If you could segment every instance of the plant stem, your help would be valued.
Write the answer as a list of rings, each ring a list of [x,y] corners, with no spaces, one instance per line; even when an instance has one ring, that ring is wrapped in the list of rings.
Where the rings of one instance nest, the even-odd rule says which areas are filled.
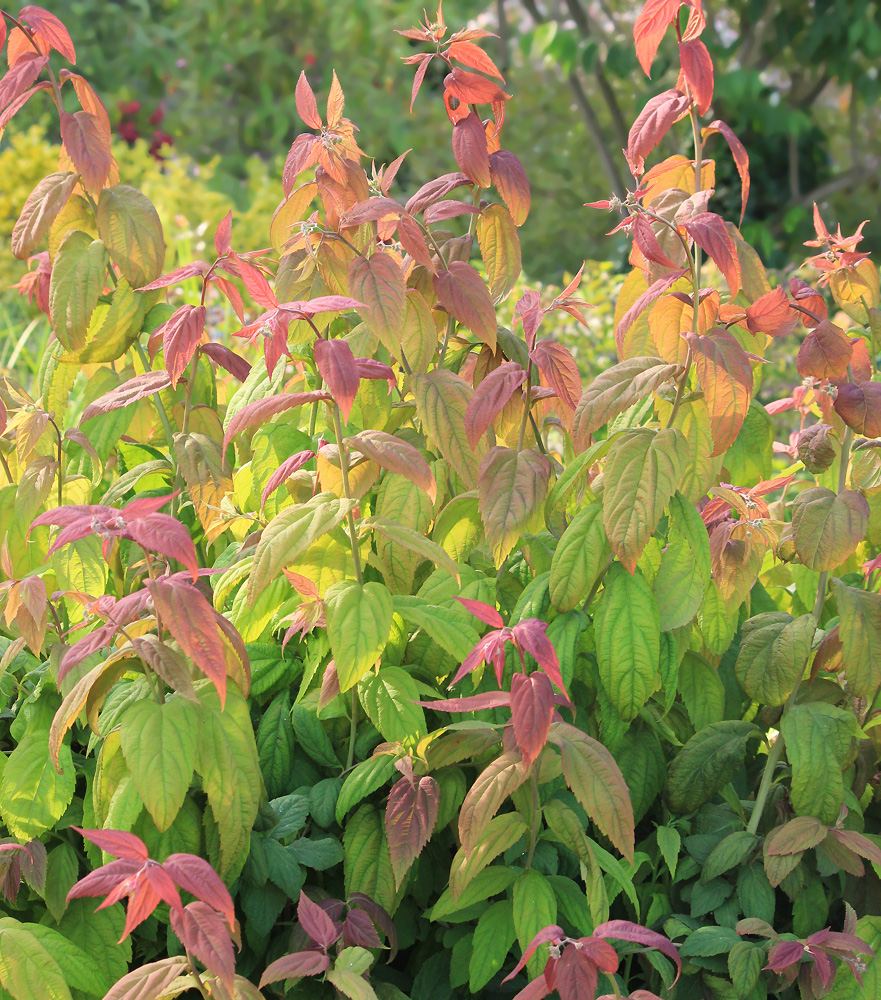
[[[747,831],[755,835],[758,828],[773,779],[773,773],[782,755],[784,748],[784,739],[781,731],[769,752]],[[837,491],[839,495],[845,490],[853,433],[850,427],[847,427],[841,450]],[[824,570],[819,577],[813,613],[815,620],[815,630],[818,626],[825,602],[829,572]],[[781,719],[790,711],[796,700],[801,682],[800,677],[789,695],[784,706]],[[852,369],[848,365],[848,378],[853,379]]]
[[[354,762],[355,746],[357,731],[357,708],[358,704],[356,692],[356,688],[352,687],[351,691],[350,710],[350,729],[348,745],[346,768],[347,773],[352,767]]]
[[[530,869],[534,854],[537,842],[540,813],[540,805],[538,789],[537,772],[537,762],[534,762],[530,780],[532,795],[532,811],[529,847],[525,865],[526,869]]]
[[[519,432],[517,451],[519,452],[523,450],[527,423],[530,415],[531,399],[531,376],[533,363],[530,356],[527,368],[526,378],[524,384],[525,388],[524,399],[524,410]]]
[[[669,418],[666,425],[666,429],[672,427],[684,396],[685,386],[688,380],[693,358],[691,349],[689,346],[687,354],[685,366],[682,375],[677,384],[677,389],[676,394]]]
[[[174,435],[165,409],[158,392],[153,394],[153,400],[168,443],[172,457],[174,453]],[[144,347],[139,340],[137,340],[133,343],[146,372],[152,371],[148,355]]]
[[[347,451],[343,442],[341,419],[339,406],[335,401],[333,405],[334,424],[340,461],[344,496],[347,500],[352,498],[350,489],[348,459]],[[359,585],[363,584],[362,572],[353,513],[349,510],[347,517],[350,541],[356,578]]]
[[[185,949],[190,972],[196,982],[197,989],[205,1000],[212,1000],[211,994],[203,982],[193,960],[189,950]]]

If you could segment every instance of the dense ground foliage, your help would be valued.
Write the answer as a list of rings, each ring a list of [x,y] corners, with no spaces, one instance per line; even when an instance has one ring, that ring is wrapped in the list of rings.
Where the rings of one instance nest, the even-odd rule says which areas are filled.
[[[713,211],[715,150],[736,165],[743,213],[750,190],[749,154],[713,107],[713,75],[700,0],[647,0],[634,26],[635,58],[648,74],[659,51],[680,61],[678,85],[651,98],[629,131],[625,158],[634,190],[597,203],[632,246],[614,317],[614,357],[587,383],[552,320],[586,321],[581,271],[554,296],[517,288],[531,189],[518,157],[502,146],[510,96],[478,29],[448,30],[441,13],[405,34],[416,106],[427,73],[440,69],[453,146],[447,167],[403,203],[394,196],[404,156],[368,171],[335,74],[320,106],[304,72],[295,89],[301,131],[285,160],[280,203],[267,223],[268,249],[245,250],[231,215],[208,221],[214,237],[195,261],[169,253],[159,214],[113,158],[109,115],[76,65],[75,45],[58,17],[34,5],[2,21],[9,70],[0,82],[0,126],[32,100],[49,100],[59,114],[62,160],[28,195],[12,233],[12,254],[30,265],[19,285],[54,329],[34,384],[0,380],[1,822],[0,1000],[323,997],[444,1000],[454,995],[591,1000],[595,997],[870,1000],[881,991],[881,859],[878,721],[881,717],[881,385],[876,379],[880,276],[856,235],[831,230],[815,210],[814,277],[774,287],[736,224]],[[799,343],[786,394],[763,405],[758,398],[778,342]],[[680,121],[684,151],[646,165]]]

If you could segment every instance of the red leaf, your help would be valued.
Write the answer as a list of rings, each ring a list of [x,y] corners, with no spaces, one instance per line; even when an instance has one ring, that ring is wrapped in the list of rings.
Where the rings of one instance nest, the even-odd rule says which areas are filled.
[[[526,764],[530,765],[538,756],[545,745],[553,714],[555,710],[553,689],[546,674],[535,672],[528,675],[518,672],[513,675],[510,699],[513,727],[517,745]]]
[[[204,902],[195,901],[180,910],[171,908],[171,928],[184,945],[226,988],[230,994],[234,991],[235,967],[233,944],[226,926],[216,911]]]
[[[475,617],[494,628],[504,628],[504,623],[500,614],[495,608],[476,600],[457,597],[455,599],[460,603]]]
[[[489,187],[491,183],[490,165],[485,132],[480,118],[473,110],[470,114],[456,122],[453,128],[452,141],[453,152],[458,166],[476,184],[483,188]]]
[[[313,901],[301,890],[298,903],[297,912],[299,922],[301,927],[311,940],[321,947],[326,949],[339,939],[341,931],[323,909]]]
[[[741,271],[735,245],[721,217],[713,213],[705,212],[694,216],[681,225],[698,245],[714,260],[728,283],[733,298],[740,289]]]
[[[410,215],[419,215],[427,208],[443,198],[457,188],[471,183],[468,176],[462,173],[448,173],[424,184],[407,202],[405,208]]]
[[[186,567],[190,572],[195,583],[198,577],[198,565],[194,544],[187,527],[168,514],[154,513],[140,518],[127,525],[126,535],[143,548],[156,552],[170,559],[175,559]]]
[[[473,204],[452,199],[439,202],[425,210],[423,217],[425,224],[429,225],[465,215],[480,215],[480,209]]]
[[[316,99],[303,70],[302,70],[295,89],[295,101],[297,112],[301,119],[309,128],[320,129],[322,125],[321,117],[318,112]]]
[[[609,938],[641,944],[657,949],[673,961],[677,968],[677,980],[681,972],[682,966],[678,950],[674,944],[666,937],[637,924],[624,920],[612,920],[597,926],[593,933],[594,937]]]
[[[343,942],[346,947],[355,946],[366,948],[379,948],[383,947],[382,943],[370,917],[365,911],[358,909],[350,909],[347,914],[342,929]]]
[[[347,424],[360,382],[360,374],[349,344],[343,340],[317,340],[314,346],[314,356],[317,368],[334,400],[339,406],[343,419]]]
[[[634,39],[637,57],[640,64],[647,76],[651,77],[651,67],[659,45],[669,26],[673,21],[681,5],[681,0],[647,0],[634,24]]]
[[[76,54],[74,46],[68,31],[58,17],[41,7],[29,5],[21,9],[18,16],[20,21],[25,23],[33,29],[37,40],[43,43],[41,50],[46,47],[56,50],[72,64],[76,64]]]
[[[69,891],[66,897],[68,901],[74,898],[105,896],[139,872],[143,864],[141,860],[122,859],[111,862],[91,872],[77,882]]]
[[[273,416],[288,409],[317,401],[330,401],[332,398],[328,392],[321,390],[278,395],[254,401],[241,410],[231,419],[224,435],[223,446],[224,451],[231,440],[241,431],[247,428],[265,423]]]
[[[828,318],[828,311],[825,301],[821,295],[805,282],[797,277],[792,277],[789,284],[790,293],[796,301],[806,312],[802,312],[802,321],[806,327],[812,327],[822,320]]]
[[[124,940],[137,926],[150,917],[161,901],[160,897],[147,881],[136,877],[133,887],[119,886],[115,894],[110,895],[97,909],[101,909],[114,904],[127,896],[128,900],[125,923],[119,941]]]
[[[426,776],[419,779],[403,776],[391,789],[385,815],[385,824],[391,862],[397,887],[401,884],[407,872],[430,838],[438,818],[440,790],[434,778]]]
[[[403,250],[408,254],[419,264],[426,268],[429,272],[434,273],[435,269],[427,243],[419,224],[410,215],[402,215],[398,225],[398,239]]]
[[[823,320],[808,332],[798,351],[796,368],[801,377],[840,379],[847,377],[847,368],[853,357],[854,345],[841,328],[827,320]]]
[[[705,115],[712,101],[714,85],[714,73],[712,60],[704,43],[698,40],[680,42],[679,49],[682,70],[700,115]]]
[[[390,198],[384,197],[371,197],[358,203],[346,212],[344,216],[344,226],[349,227],[359,226],[369,222],[378,221],[392,216],[399,217],[403,211],[402,205]]]
[[[0,81],[0,108],[4,108],[24,94],[34,83],[49,61],[48,56],[39,54],[35,52],[27,52],[14,63]]]
[[[772,946],[768,954],[768,963],[765,968],[778,973],[792,965],[799,963],[804,955],[805,947],[801,941],[779,941]]]
[[[499,150],[489,155],[492,182],[507,206],[516,225],[520,226],[524,223],[530,210],[531,198],[530,186],[524,169],[521,162],[513,153],[503,150]]]
[[[420,89],[428,67],[435,54],[430,52],[422,57],[415,74],[411,92],[410,112],[412,113],[416,98]]]
[[[148,852],[145,844],[140,838],[130,833],[112,830],[83,829],[73,825],[74,830],[93,843],[106,853],[121,859],[142,862],[147,860]]]
[[[335,70],[332,73],[332,79],[326,106],[326,110],[327,124],[329,128],[335,128],[341,123],[345,102],[344,95]]]
[[[280,980],[300,978],[306,976],[317,976],[327,971],[330,965],[329,955],[315,951],[305,951],[290,954],[283,957],[270,964],[264,972],[259,982],[260,989],[269,984]]]
[[[223,345],[212,342],[202,346],[202,353],[235,377],[240,383],[245,381],[251,369],[251,365],[242,357]]]
[[[647,259],[662,266],[675,269],[677,265],[665,254],[647,217],[639,213],[632,221],[632,233],[634,242],[638,248]]]
[[[431,469],[417,448],[408,442],[382,431],[368,429],[355,436],[346,439],[346,443],[357,449],[368,458],[390,471],[404,476],[427,493],[433,504],[437,495],[437,486]]]
[[[634,177],[639,177],[644,172],[644,158],[655,149],[675,122],[686,114],[690,103],[687,97],[675,89],[670,89],[650,99],[638,116],[629,133],[626,157]]]
[[[312,318],[323,312],[331,312],[346,311],[365,307],[365,303],[351,297],[336,295],[326,295],[303,301],[294,301],[282,303],[279,307],[279,311],[290,312],[297,316]]]
[[[295,186],[298,175],[315,164],[321,147],[318,138],[308,133],[303,133],[294,140],[288,153],[282,174],[283,189],[286,197],[290,195]]]
[[[194,261],[176,269],[162,276],[149,284],[137,290],[142,291],[147,291],[165,288],[192,277],[200,277],[206,275],[211,266],[202,261]]]
[[[519,622],[512,630],[515,641],[520,648],[532,656],[556,687],[565,694],[565,688],[560,671],[558,658],[555,649],[546,634],[548,623],[536,618],[530,618]]]
[[[541,930],[535,935],[510,974],[503,979],[502,983],[512,980],[521,970],[539,947],[543,944],[549,944],[561,940],[566,936],[562,928],[556,925],[549,925]]]
[[[539,368],[554,390],[557,396],[566,406],[574,411],[580,399],[582,391],[582,380],[576,362],[568,348],[553,341],[541,341],[536,344],[530,355],[533,361]]]
[[[759,297],[746,310],[747,327],[754,333],[760,332],[777,337],[785,336],[793,332],[799,320],[799,314],[792,307],[782,285]]]
[[[595,996],[598,980],[598,968],[585,951],[570,945],[565,948],[556,966],[556,987],[562,1000],[577,1000]]]
[[[859,434],[869,438],[881,437],[881,383],[865,382],[859,384],[847,383],[839,385],[834,405],[835,410],[847,425]]]
[[[225,703],[227,678],[224,645],[214,618],[214,609],[196,588],[184,583],[174,584],[161,579],[147,581],[146,585],[153,600],[154,606],[164,626],[169,630],[181,649],[207,677],[217,689],[222,709]]]
[[[741,198],[742,204],[740,221],[743,221],[750,188],[749,159],[746,149],[728,125],[720,120],[716,120],[702,130],[704,136],[716,133],[721,134],[726,141],[733,156],[741,181]]]
[[[232,899],[226,886],[209,863],[200,857],[185,853],[179,853],[168,856],[162,865],[179,887],[190,893],[222,914],[226,919],[231,930],[235,925],[235,912]]]
[[[128,406],[157,392],[168,387],[172,383],[167,371],[156,371],[137,376],[131,379],[95,400],[87,406],[80,420],[81,424],[93,417]]]
[[[438,272],[433,279],[435,292],[444,309],[494,351],[497,343],[497,327],[495,309],[489,291],[477,271],[467,263],[455,260],[449,265],[449,269]]]
[[[479,441],[526,379],[527,372],[516,362],[510,361],[504,363],[498,368],[491,372],[480,382],[467,406],[465,413],[465,427],[469,445],[475,450]]]
[[[264,309],[274,309],[278,304],[276,297],[263,273],[230,250],[225,262],[221,266],[242,279],[245,288],[253,300]]]
[[[205,307],[186,304],[177,309],[173,315],[156,331],[156,336],[162,335],[165,366],[170,378],[171,386],[175,387],[193,356],[202,338],[204,332],[206,313]]]
[[[103,127],[100,118],[86,111],[79,111],[72,114],[62,111],[60,130],[64,146],[82,180],[83,185],[91,194],[96,195],[108,180],[113,162],[110,146],[110,137]]]
[[[478,46],[469,41],[453,41],[447,51],[447,55],[453,59],[485,74],[496,78],[504,83],[504,78],[491,58]]]
[[[493,691],[455,699],[440,699],[428,702],[415,702],[420,706],[433,709],[438,711],[462,713],[467,712],[473,712],[500,707],[509,707],[511,700],[511,696],[508,692],[500,691]]]
[[[261,496],[261,510],[270,496],[289,478],[315,456],[314,451],[300,451],[284,460],[281,464],[269,478]]]
[[[445,94],[458,99],[462,105],[479,104],[491,104],[508,99],[510,96],[500,89],[498,85],[482,76],[455,67],[444,79]]]
[[[231,209],[219,224],[215,233],[214,240],[215,247],[218,257],[224,257],[231,249],[231,238],[232,214]]]
[[[748,411],[752,394],[753,380],[752,368],[746,354],[732,335],[721,328],[715,328],[706,335],[691,333],[684,334],[693,354],[697,374],[708,408],[714,445],[713,456],[724,453],[735,440]]]

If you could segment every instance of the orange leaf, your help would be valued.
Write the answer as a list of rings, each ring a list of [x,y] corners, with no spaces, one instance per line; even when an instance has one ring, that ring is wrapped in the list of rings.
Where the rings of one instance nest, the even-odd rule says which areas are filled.
[[[753,385],[753,373],[748,357],[734,337],[724,329],[717,327],[705,335],[686,332],[685,336],[692,350],[698,379],[708,408],[714,445],[713,457],[726,451],[737,437],[750,405]]]

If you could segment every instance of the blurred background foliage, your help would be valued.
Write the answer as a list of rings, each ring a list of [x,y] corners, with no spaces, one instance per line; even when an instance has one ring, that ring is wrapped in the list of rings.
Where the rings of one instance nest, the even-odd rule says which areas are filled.
[[[156,203],[176,256],[198,255],[229,205],[235,207],[235,244],[245,250],[268,245],[268,222],[280,196],[280,163],[301,125],[294,109],[294,85],[302,67],[321,96],[335,67],[346,92],[347,115],[361,127],[361,147],[380,164],[412,147],[392,193],[404,197],[430,177],[455,168],[441,95],[442,67],[434,62],[412,115],[408,112],[412,70],[400,61],[414,44],[394,33],[424,16],[417,0],[119,0],[66,0],[60,13],[76,42],[79,68],[103,96],[115,125],[122,180],[140,188]],[[878,209],[881,168],[881,3],[874,0],[703,0],[711,26],[705,33],[716,67],[714,114],[730,124],[751,153],[752,192],[743,231],[769,264],[784,271],[804,259],[813,200],[848,233]],[[521,233],[527,280],[558,285],[584,259],[607,262],[590,266],[587,298],[597,305],[581,355],[586,371],[611,351],[611,304],[626,265],[627,240],[603,236],[616,220],[581,206],[633,185],[621,153],[631,121],[650,95],[676,83],[671,39],[665,40],[651,82],[644,77],[633,56],[632,24],[643,0],[446,0],[444,15],[453,28],[471,20],[501,36],[484,43],[506,75],[511,101],[502,142],[522,159],[533,186],[533,210]],[[0,238],[6,239],[30,189],[57,162],[54,136],[35,99],[26,106],[0,147]],[[739,182],[725,144],[717,137],[707,152],[717,159],[716,210],[732,218],[739,216]],[[33,313],[3,295],[0,365],[7,365]],[[5,253],[0,260],[0,286],[15,281],[21,266]],[[881,216],[866,227],[866,247],[881,246]],[[679,151],[671,138],[659,152],[664,155]]]

